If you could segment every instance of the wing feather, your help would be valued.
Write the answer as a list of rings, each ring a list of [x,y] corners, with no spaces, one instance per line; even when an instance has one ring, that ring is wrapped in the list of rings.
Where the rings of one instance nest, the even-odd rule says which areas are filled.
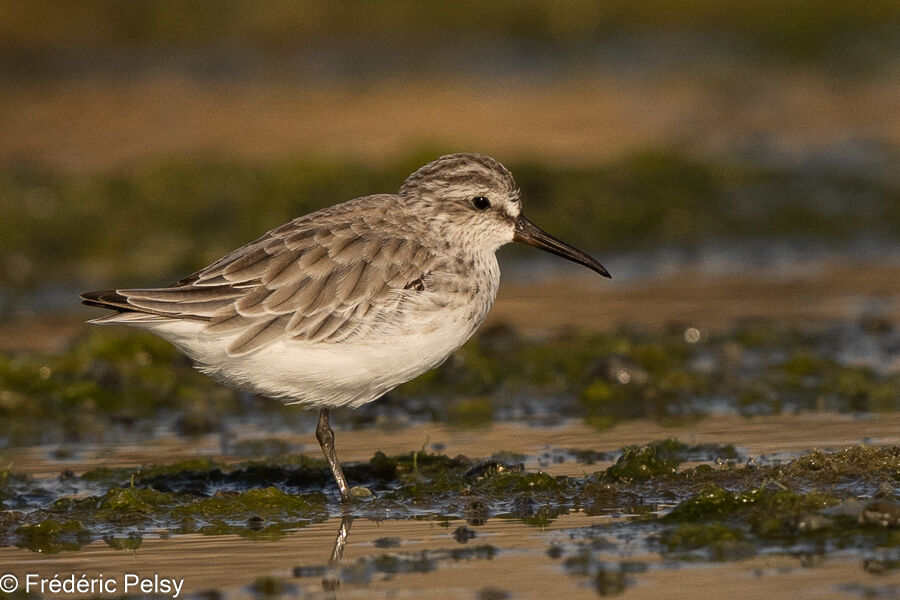
[[[265,309],[262,304],[271,291],[262,284],[248,290],[248,292],[233,304],[234,308],[239,315],[250,317],[257,317],[266,314]]]
[[[298,258],[303,255],[298,252],[294,252],[295,256],[277,273],[267,278],[263,278],[262,282],[268,286],[266,287],[278,288],[297,284],[305,278],[304,270],[300,267]]]
[[[315,246],[303,254],[298,262],[299,266],[307,276],[314,277],[323,277],[329,272],[333,265],[332,261],[328,258],[328,252],[326,248],[321,246]]]
[[[223,275],[228,281],[243,281],[261,277],[266,271],[270,263],[270,255],[264,247],[254,248],[248,253],[225,265],[223,269],[217,269],[215,275]],[[205,279],[206,272],[200,277]]]
[[[403,299],[417,292],[404,289],[410,281],[425,278],[436,264],[436,257],[429,249],[401,234],[388,235],[389,228],[381,226],[397,208],[397,196],[372,196],[359,199],[302,217],[279,227],[168,288],[117,291],[114,309],[144,311],[164,317],[207,320],[205,331],[214,334],[241,332],[227,349],[235,355],[254,351],[281,339],[290,339],[329,343],[345,340],[383,323],[396,321]]]
[[[240,315],[232,310],[232,312],[216,317],[206,326],[205,330],[210,333],[228,333],[236,330],[248,328],[254,324],[257,320]]]
[[[295,250],[290,250],[285,247],[273,254],[266,262],[264,271],[260,279],[262,283],[268,287],[278,287],[280,284],[274,282],[279,276],[293,264],[297,262],[300,252]]]
[[[257,320],[254,324],[246,329],[232,342],[228,348],[228,354],[235,356],[245,354],[264,346],[282,337],[283,337],[284,325],[288,319],[285,315],[266,320],[262,319]]]
[[[359,260],[350,264],[338,281],[335,286],[335,298],[342,302],[346,300],[351,300],[363,273],[367,265],[363,260]]]
[[[265,299],[263,303],[265,309],[269,312],[275,314],[283,314],[297,311],[297,303],[294,298],[301,289],[308,286],[312,289],[309,278],[300,278],[293,281],[287,282],[280,287],[269,288],[273,290]]]

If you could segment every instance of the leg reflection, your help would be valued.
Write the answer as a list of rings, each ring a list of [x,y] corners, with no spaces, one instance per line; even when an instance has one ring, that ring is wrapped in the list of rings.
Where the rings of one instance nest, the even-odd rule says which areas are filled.
[[[347,542],[354,517],[345,514],[341,519],[341,521],[329,562],[329,568],[322,580],[322,586],[325,591],[336,591],[340,585],[340,577],[339,568]]]

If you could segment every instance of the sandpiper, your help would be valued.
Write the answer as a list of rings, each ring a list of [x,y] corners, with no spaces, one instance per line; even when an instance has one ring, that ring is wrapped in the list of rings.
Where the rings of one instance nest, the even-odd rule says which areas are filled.
[[[501,245],[517,240],[579,263],[609,278],[609,273],[599,262],[545,232],[524,217],[518,189],[510,172],[496,160],[480,154],[454,154],[441,157],[410,174],[397,193],[365,196],[294,219],[166,288],[91,291],[80,295],[85,304],[112,309],[115,313],[89,322],[126,324],[146,329],[166,339],[194,361],[198,369],[230,387],[319,410],[316,436],[345,502],[353,495],[338,461],[329,417],[332,407],[359,407],[441,363],[476,331],[494,302],[501,276],[495,253]]]

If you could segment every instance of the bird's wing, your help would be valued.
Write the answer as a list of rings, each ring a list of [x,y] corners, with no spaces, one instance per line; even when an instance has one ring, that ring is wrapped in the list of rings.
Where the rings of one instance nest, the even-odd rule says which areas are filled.
[[[126,303],[125,310],[139,310],[163,317],[208,321],[205,331],[212,333],[241,332],[228,348],[230,355],[243,354],[285,338],[329,343],[343,341],[372,327],[397,319],[404,296],[422,289],[422,282],[437,262],[431,251],[409,239],[384,233],[390,229],[374,226],[377,214],[366,219],[358,213],[352,216],[331,215],[318,219],[301,218],[284,225],[167,288],[115,290]]]

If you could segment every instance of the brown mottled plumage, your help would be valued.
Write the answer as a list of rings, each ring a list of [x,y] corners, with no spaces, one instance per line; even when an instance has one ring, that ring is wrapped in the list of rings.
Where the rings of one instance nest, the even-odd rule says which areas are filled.
[[[345,500],[350,493],[335,453],[328,418],[330,406],[359,406],[440,363],[478,328],[493,303],[500,282],[495,250],[509,241],[521,241],[568,258],[607,276],[606,270],[593,259],[541,231],[522,216],[518,190],[509,171],[492,158],[474,153],[443,156],[410,175],[395,195],[381,194],[359,198],[294,219],[166,288],[106,290],[82,294],[85,304],[113,309],[116,313],[93,321],[99,323],[123,323],[145,328],[167,339],[196,361],[198,368],[226,384],[263,395],[321,408],[317,435]]]

